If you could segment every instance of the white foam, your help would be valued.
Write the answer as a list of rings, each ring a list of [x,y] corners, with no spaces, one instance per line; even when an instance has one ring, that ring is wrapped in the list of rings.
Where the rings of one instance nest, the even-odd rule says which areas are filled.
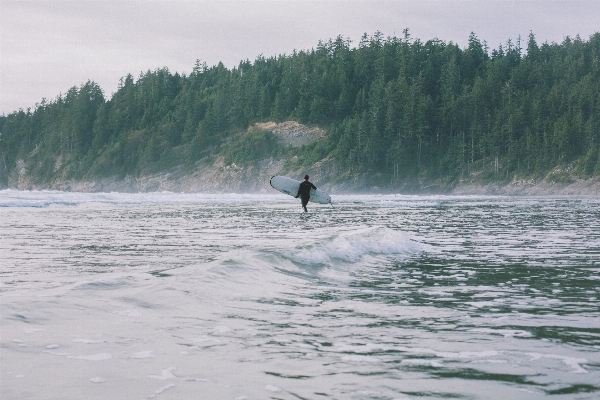
[[[359,363],[377,363],[382,361],[380,358],[371,356],[361,355],[348,355],[341,357],[341,360],[346,362]]]
[[[389,255],[408,254],[418,252],[422,250],[423,246],[412,240],[402,232],[385,227],[373,227],[344,233],[333,237],[311,246],[297,248],[292,252],[287,252],[286,256],[291,258],[304,264],[328,264],[335,260],[339,260],[347,262],[355,262],[367,255]]]
[[[498,359],[491,359],[487,360],[474,360],[470,362],[473,363],[482,363],[499,364],[507,364],[508,362],[508,360]]]
[[[106,380],[100,377],[94,377],[90,379],[90,382],[99,384],[100,383],[104,383],[105,381]]]
[[[475,359],[482,358],[497,357],[503,353],[501,351],[489,350],[484,351],[475,351],[453,352],[433,352],[439,357],[454,359]]]
[[[409,200],[393,200],[385,198],[378,203],[382,207],[386,207],[393,208],[391,207],[407,208],[430,207],[435,207],[439,206],[440,202],[427,201]]]
[[[553,354],[530,353],[526,353],[531,357],[530,361],[535,361],[544,358],[556,359],[562,361],[567,367],[572,368],[571,372],[578,374],[588,374],[589,372],[580,365],[590,362],[586,359],[582,358],[578,358]]]
[[[423,359],[405,359],[401,361],[401,365],[421,366],[434,367],[438,368],[443,366],[442,364],[438,362],[433,360]]]
[[[190,193],[159,192],[141,193],[92,193],[68,192],[44,190],[40,191],[23,191],[7,189],[0,191],[0,207],[25,207],[42,208],[56,205],[61,206],[77,206],[88,203],[119,205],[164,204],[204,204],[227,203],[270,203],[287,200],[287,197],[276,194],[238,194],[234,193],[224,194]]]
[[[108,353],[100,353],[96,354],[79,356],[72,356],[68,357],[71,358],[81,360],[96,361],[100,361],[107,360],[112,358],[112,355]]]
[[[145,350],[147,351],[143,351],[135,353],[131,358],[138,359],[154,358],[155,356],[154,352],[151,350]]]
[[[520,330],[499,329],[481,328],[477,328],[475,329],[469,329],[468,332],[488,333],[490,334],[503,336],[507,338],[512,337],[531,337],[532,335],[531,333],[526,331]]]
[[[148,378],[152,379],[161,380],[165,380],[172,379],[176,378],[174,374],[170,371],[173,371],[177,368],[173,367],[171,367],[161,371],[161,375],[149,375]]]
[[[267,385],[266,384],[265,389],[271,392],[281,392],[282,390],[282,389],[276,386],[272,385]]]
[[[96,340],[81,338],[76,338],[78,339],[74,339],[73,342],[78,343],[91,344],[95,344],[102,343],[104,342],[100,340]]]
[[[156,394],[160,394],[164,392],[166,390],[175,387],[175,384],[169,384],[165,386],[156,390],[155,392]]]
[[[394,348],[386,345],[380,344],[367,343],[363,345],[349,344],[342,342],[338,343],[334,343],[333,349],[340,353],[353,353],[358,354],[378,352],[387,351]]]

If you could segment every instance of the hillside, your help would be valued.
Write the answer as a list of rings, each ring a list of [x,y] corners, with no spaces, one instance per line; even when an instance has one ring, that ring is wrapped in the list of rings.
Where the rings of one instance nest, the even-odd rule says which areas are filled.
[[[262,178],[276,173],[299,177],[307,172],[334,191],[366,191],[420,193],[567,193],[594,192],[600,172],[600,33],[586,40],[566,37],[563,43],[538,43],[531,33],[523,50],[520,39],[491,50],[472,33],[467,49],[435,39],[425,42],[411,38],[407,31],[403,38],[364,35],[356,47],[343,37],[319,43],[316,49],[242,62],[230,71],[221,64],[211,67],[198,61],[189,77],[161,69],[123,78],[116,93],[108,100],[95,82],[87,82],[50,101],[0,117],[0,187],[31,188],[59,188],[71,190],[118,190],[253,191],[266,189]]]
[[[537,181],[514,180],[505,184],[483,183],[477,181],[476,177],[453,184],[434,182],[407,184],[402,187],[393,187],[384,181],[382,176],[366,173],[350,173],[335,159],[327,158],[304,168],[294,169],[286,158],[270,157],[258,160],[250,165],[226,164],[223,155],[198,161],[194,166],[180,165],[163,172],[138,177],[128,176],[122,178],[115,176],[88,181],[84,180],[57,180],[50,184],[36,184],[28,172],[28,167],[24,160],[18,160],[18,167],[14,169],[9,177],[8,187],[23,190],[41,190],[45,189],[86,192],[148,192],[157,191],[231,193],[273,193],[268,182],[272,175],[286,175],[301,180],[302,175],[309,174],[315,184],[333,194],[368,193],[437,194],[472,195],[600,195],[600,182],[596,179],[579,179],[570,174],[568,182],[555,182],[547,178]],[[291,149],[325,140],[326,131],[315,127],[308,127],[292,120],[281,123],[271,122],[255,124],[246,131],[246,135],[259,130],[266,130],[272,133],[283,147]],[[555,171],[551,174],[564,174],[569,172]]]

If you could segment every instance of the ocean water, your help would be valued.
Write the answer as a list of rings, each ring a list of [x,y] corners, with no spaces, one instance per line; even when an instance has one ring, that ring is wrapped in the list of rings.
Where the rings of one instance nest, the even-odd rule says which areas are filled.
[[[404,196],[398,195],[334,196],[334,206],[309,204],[309,214],[302,213],[299,201],[285,195],[222,195],[155,193],[145,194],[0,191],[0,398],[5,399],[482,399],[600,399],[600,198],[543,198]]]

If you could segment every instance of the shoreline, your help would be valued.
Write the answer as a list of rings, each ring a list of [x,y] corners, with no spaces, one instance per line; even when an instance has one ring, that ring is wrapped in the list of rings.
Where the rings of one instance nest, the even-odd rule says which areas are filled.
[[[305,168],[293,170],[286,164],[286,159],[264,159],[252,165],[243,166],[234,164],[226,165],[221,155],[211,162],[205,163],[199,162],[192,166],[179,165],[170,170],[138,177],[128,175],[122,178],[115,176],[88,181],[70,179],[38,184],[27,172],[26,164],[21,160],[9,176],[8,185],[0,186],[0,190],[4,189],[25,190],[55,190],[69,192],[116,192],[129,193],[146,192],[215,193],[268,193],[272,191],[269,182],[273,175],[283,175],[299,180],[307,173],[313,183],[331,195],[354,194],[446,195],[533,196],[600,196],[600,180],[596,178],[580,179],[569,174],[570,183],[550,182],[547,178],[540,180],[514,180],[504,184],[494,183],[479,184],[472,181],[445,182],[440,180],[421,182],[403,182],[395,185],[381,174],[371,173],[352,173],[340,167],[335,159],[327,158]]]
[[[145,193],[160,192],[221,194],[225,193],[254,194],[262,194],[269,193],[273,190],[269,185],[270,175],[262,181],[253,179],[252,184],[243,184],[244,180],[225,180],[221,182],[213,179],[203,179],[195,174],[175,179],[170,179],[170,173],[155,176],[136,178],[128,176],[123,179],[107,178],[94,181],[65,181],[57,182],[51,185],[39,185],[35,184],[0,186],[0,190],[35,191],[52,190],[78,193]],[[388,195],[392,194],[433,196],[437,195],[456,196],[501,196],[524,197],[579,197],[600,196],[600,183],[597,179],[580,180],[567,184],[550,183],[545,181],[534,183],[512,182],[504,185],[494,184],[468,184],[458,185],[448,190],[437,190],[412,188],[397,188],[377,186],[369,187],[358,182],[346,181],[331,183],[321,179],[314,183],[331,195]]]

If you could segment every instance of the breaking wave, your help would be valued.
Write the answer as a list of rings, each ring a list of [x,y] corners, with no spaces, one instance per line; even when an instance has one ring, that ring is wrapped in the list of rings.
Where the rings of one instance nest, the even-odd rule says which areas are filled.
[[[366,256],[390,256],[414,254],[423,250],[423,245],[410,239],[405,233],[385,227],[371,227],[352,231],[330,237],[320,242],[305,246],[299,246],[291,250],[282,251],[282,255],[298,263],[309,265],[329,265],[338,261],[351,263],[359,261]]]

